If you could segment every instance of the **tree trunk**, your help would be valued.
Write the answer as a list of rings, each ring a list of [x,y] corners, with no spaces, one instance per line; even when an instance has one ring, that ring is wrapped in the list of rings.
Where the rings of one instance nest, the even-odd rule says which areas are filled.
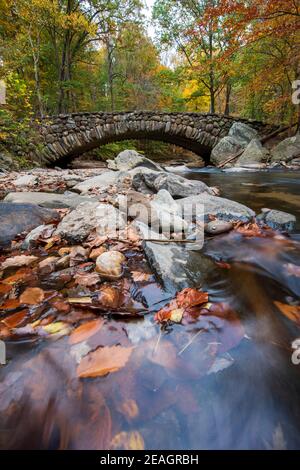
[[[226,98],[225,105],[224,114],[227,116],[229,116],[230,112],[230,102],[231,90],[232,88],[230,82],[227,82],[226,87],[226,95],[225,100]]]
[[[35,84],[37,100],[38,104],[39,115],[42,119],[44,113],[43,108],[43,103],[41,90],[40,83],[39,62],[40,46],[40,39],[38,35],[37,42],[36,52],[34,45],[32,37],[29,31],[28,35],[30,44],[32,51],[34,70]]]
[[[107,47],[108,67],[108,79],[111,107],[111,108],[112,113],[115,109],[114,88],[114,80],[113,59],[113,42],[111,37],[108,37],[107,43]]]

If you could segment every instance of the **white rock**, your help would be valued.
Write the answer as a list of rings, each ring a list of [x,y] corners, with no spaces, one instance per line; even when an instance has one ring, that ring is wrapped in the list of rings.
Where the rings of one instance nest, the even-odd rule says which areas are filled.
[[[119,172],[107,171],[99,175],[89,178],[82,182],[74,186],[72,189],[83,194],[87,194],[89,190],[94,189],[99,189],[104,191],[117,182],[117,179],[119,175]]]
[[[107,279],[112,279],[110,280],[118,279],[122,276],[123,270],[123,264],[126,258],[122,253],[114,250],[113,250],[102,253],[96,260],[96,271],[103,277]]]
[[[33,185],[37,182],[37,177],[33,175],[27,174],[29,175],[23,175],[18,177],[14,182],[15,186],[20,187],[24,186]]]

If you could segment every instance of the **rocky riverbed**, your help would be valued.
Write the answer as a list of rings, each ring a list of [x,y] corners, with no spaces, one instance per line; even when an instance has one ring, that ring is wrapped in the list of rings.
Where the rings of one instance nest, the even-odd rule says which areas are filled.
[[[223,374],[235,364],[235,350],[241,343],[242,349],[252,336],[267,334],[266,344],[282,341],[266,316],[258,328],[250,318],[246,331],[240,313],[244,306],[228,294],[224,279],[231,275],[235,293],[241,291],[254,313],[253,298],[263,300],[259,286],[236,267],[249,264],[278,280],[290,296],[276,299],[276,308],[293,323],[298,322],[299,269],[297,245],[290,238],[297,220],[293,214],[266,208],[257,213],[245,205],[226,198],[221,189],[166,171],[159,165],[132,151],[124,151],[105,169],[80,170],[42,169],[4,174],[0,179],[1,268],[0,293],[0,337],[7,345],[8,363],[3,369],[3,378],[0,389],[3,397],[1,406],[5,448],[51,447],[54,432],[62,448],[124,449],[171,448],[174,443],[180,448],[207,447],[207,439],[197,423],[206,422],[205,429],[209,429],[209,417],[202,411],[219,402],[216,391],[202,395],[199,391],[211,376]],[[271,442],[278,425],[276,421],[268,423],[267,441]],[[27,429],[28,412],[33,419],[30,434]],[[243,436],[247,447],[253,447],[253,440]],[[41,442],[40,433],[46,421],[48,425]],[[230,437],[224,447],[233,448],[234,444]],[[237,415],[235,405],[231,403],[228,408]],[[218,446],[210,434],[210,446]],[[263,435],[258,446],[263,448],[265,440]],[[17,419],[18,430],[13,426]]]

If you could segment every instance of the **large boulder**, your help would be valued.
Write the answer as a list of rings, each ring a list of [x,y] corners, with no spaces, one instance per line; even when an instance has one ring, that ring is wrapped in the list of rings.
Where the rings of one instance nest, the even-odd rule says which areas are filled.
[[[204,192],[211,193],[211,189],[204,183],[200,181],[189,180],[181,176],[163,171],[159,172],[148,169],[137,169],[127,172],[132,175],[132,185],[135,190],[151,194],[159,192],[161,190],[165,190],[169,192],[172,197],[178,198],[187,197],[191,195],[200,194]]]
[[[144,241],[143,244],[146,257],[150,265],[154,270],[158,278],[166,290],[174,296],[175,292],[187,287],[198,287],[203,286],[207,277],[213,273],[216,268],[215,263],[206,257],[199,251],[192,251],[183,246],[173,243],[154,242]]]
[[[93,229],[97,229],[98,235],[104,235],[115,228],[124,228],[125,224],[124,218],[118,209],[109,204],[104,204],[97,202],[87,202],[81,204],[74,210],[65,216],[58,226],[55,234],[59,235],[66,239],[72,243],[82,243],[87,237]]]
[[[246,124],[239,122],[235,122],[231,127],[229,131],[228,136],[232,137],[241,147],[246,147],[253,139],[258,138],[258,132],[253,128]]]
[[[282,161],[290,161],[300,156],[300,132],[294,136],[285,139],[275,146],[271,151],[271,162],[274,163]]]
[[[43,208],[33,204],[21,204],[5,202],[0,202],[0,247],[4,247],[9,246],[11,241],[19,234],[24,232],[28,232],[41,225],[59,221],[59,216],[57,212],[49,209]]]
[[[241,166],[249,164],[255,164],[264,162],[267,159],[268,155],[268,151],[262,145],[259,139],[252,139],[242,154],[238,159],[236,163],[236,166]]]
[[[177,201],[178,206],[187,215],[196,208],[196,217],[201,218],[202,214],[205,222],[209,222],[209,216],[214,216],[218,219],[232,222],[239,221],[248,222],[255,216],[255,212],[251,209],[239,203],[228,199],[215,196],[205,193],[201,194],[201,195],[184,198]]]
[[[264,210],[264,212],[257,217],[261,224],[262,222],[275,230],[286,231],[284,232],[289,232],[293,231],[296,225],[296,217],[293,215],[286,212],[275,210]]]
[[[89,178],[82,182],[76,185],[72,189],[79,193],[86,194],[93,189],[98,189],[104,191],[110,187],[110,186],[115,184],[119,176],[119,172],[111,171],[106,171],[99,175]]]
[[[215,165],[219,165],[232,156],[233,156],[248,145],[252,140],[258,138],[258,134],[256,130],[249,126],[243,123],[237,122],[231,126],[228,135],[221,139],[218,143],[213,149],[211,155],[211,162]]]
[[[159,171],[163,171],[161,167],[149,159],[140,154],[134,150],[125,150],[118,154],[118,156],[113,160],[109,160],[108,164],[108,168],[114,170],[127,171],[135,168],[140,166]]]
[[[210,193],[211,191],[209,187],[205,183],[198,181],[189,180],[185,178],[174,174],[164,173],[157,176],[153,183],[153,186],[156,191],[167,190],[170,194],[172,196],[176,198],[182,198],[194,195],[201,194],[204,192]]]
[[[240,145],[234,138],[229,136],[224,136],[226,137],[222,138],[212,150],[210,159],[211,163],[217,166],[219,165],[229,158],[234,155],[239,151],[241,150],[241,146]]]
[[[73,194],[69,193],[66,195],[53,193],[35,192],[11,192],[5,197],[4,201],[8,202],[21,203],[29,203],[38,205],[42,207],[51,208],[76,208],[80,204],[84,202],[89,202],[94,199],[87,196],[80,196],[74,192]]]

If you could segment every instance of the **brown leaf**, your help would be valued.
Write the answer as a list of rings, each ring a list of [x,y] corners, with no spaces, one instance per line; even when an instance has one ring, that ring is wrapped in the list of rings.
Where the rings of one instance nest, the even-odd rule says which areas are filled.
[[[6,284],[5,284],[1,282],[0,285],[0,294],[3,295],[9,293],[12,288],[12,285]]]
[[[69,339],[69,343],[71,344],[75,344],[86,340],[100,330],[103,325],[104,321],[101,319],[96,319],[81,325],[74,330],[72,332]]]
[[[87,250],[85,249],[81,246],[73,246],[70,252],[70,265],[71,267],[81,263],[87,259]]]
[[[88,287],[93,286],[100,282],[100,276],[96,273],[80,273],[75,276],[75,280],[76,284],[77,284],[84,287]]]
[[[45,296],[44,292],[42,289],[35,287],[37,288],[28,288],[24,291],[20,297],[20,303],[25,304],[31,305],[35,305],[40,303],[44,300]]]
[[[129,420],[131,420],[135,418],[139,415],[139,409],[137,404],[135,400],[131,399],[129,399],[122,403],[118,406],[118,410]]]
[[[89,256],[90,259],[95,260],[99,257],[97,256],[99,256],[106,251],[106,248],[102,246],[99,247],[92,250]]]
[[[111,347],[107,347],[99,348],[94,351],[90,353],[82,359],[77,369],[77,374],[80,378],[89,377],[93,377],[102,376],[112,372],[115,372],[126,365],[131,355],[133,348],[131,347],[113,346]]]
[[[38,259],[36,256],[18,255],[20,256],[16,256],[9,258],[7,258],[1,265],[1,269],[3,269],[3,270],[7,268],[16,267],[28,266],[30,265]]]
[[[1,306],[1,310],[8,310],[6,311],[14,310],[20,306],[20,303],[18,299],[7,299]]]
[[[51,256],[41,261],[38,266],[40,271],[43,273],[41,274],[49,274],[55,271],[56,263],[59,259],[60,258],[53,256]]]
[[[33,271],[29,268],[20,268],[15,274],[4,279],[3,282],[6,284],[12,284],[28,282],[34,275]]]
[[[57,300],[53,302],[52,303],[53,306],[58,312],[63,313],[69,313],[71,309],[71,306],[66,301],[62,300]]]
[[[133,280],[136,282],[144,282],[149,281],[150,277],[151,279],[151,274],[147,273],[145,273],[137,271],[133,271],[131,272]]]
[[[181,291],[181,292],[177,294],[176,299],[178,307],[192,307],[194,306],[203,304],[208,302],[208,293],[206,292],[201,292],[196,289],[192,288],[186,288]]]
[[[100,289],[98,299],[98,301],[102,306],[110,308],[115,308],[119,307],[120,299],[120,292],[117,288],[110,286],[104,286],[104,287]]]
[[[284,315],[292,321],[300,325],[300,306],[295,306],[282,303],[278,301],[273,302],[283,315]]]
[[[13,328],[17,327],[23,322],[26,317],[28,313],[28,309],[24,309],[2,320],[3,323],[9,328]]]

